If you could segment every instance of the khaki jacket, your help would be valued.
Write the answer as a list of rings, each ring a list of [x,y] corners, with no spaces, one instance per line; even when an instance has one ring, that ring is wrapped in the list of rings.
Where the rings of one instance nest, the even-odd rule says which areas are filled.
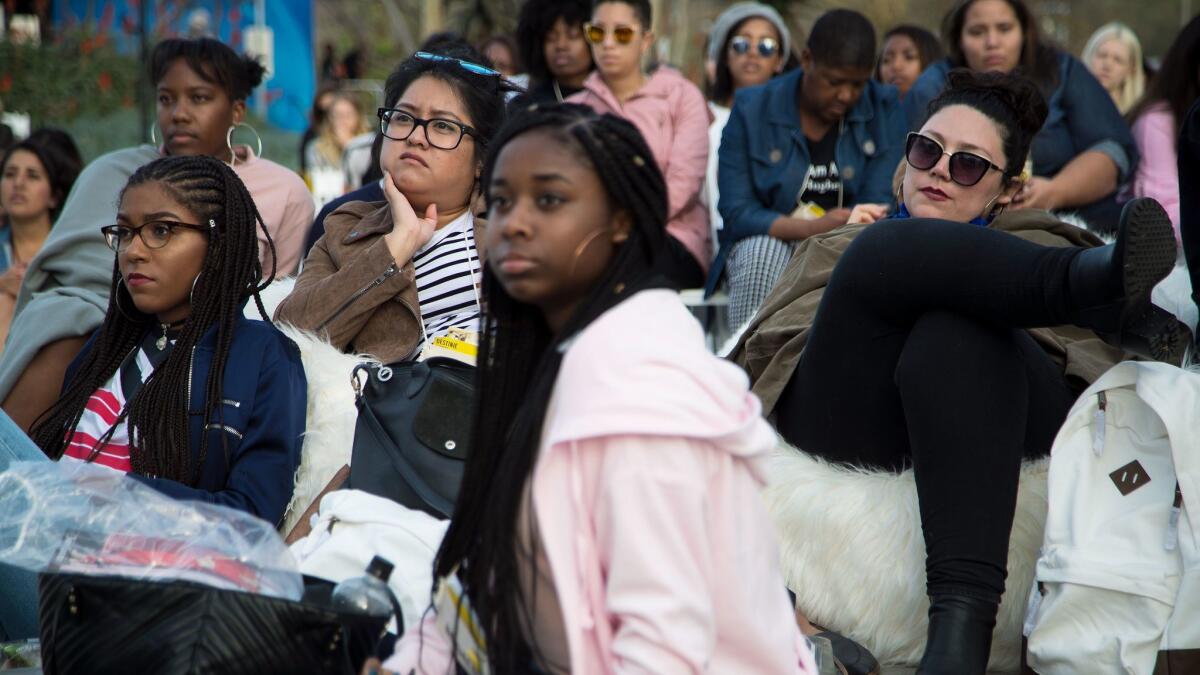
[[[293,291],[276,309],[274,320],[323,335],[334,346],[344,351],[369,354],[386,364],[412,357],[421,340],[420,312],[414,266],[410,260],[398,266],[383,238],[393,227],[387,202],[349,202],[328,215],[325,221],[325,233],[311,249]],[[476,244],[482,264],[484,219],[476,217],[474,221]]]
[[[745,369],[751,378],[753,392],[762,400],[764,413],[770,415],[797,365],[825,287],[838,260],[865,225],[846,225],[825,234],[811,237],[800,244],[780,279],[734,348],[729,358]],[[1065,376],[1079,383],[1090,384],[1111,367],[1126,357],[1122,351],[1103,342],[1092,331],[1074,326],[1030,329],[1030,334],[1063,369]],[[1041,245],[1060,247],[1101,245],[1102,241],[1090,233],[1060,221],[1047,212],[1038,210],[1022,210],[1002,214],[990,226]]]

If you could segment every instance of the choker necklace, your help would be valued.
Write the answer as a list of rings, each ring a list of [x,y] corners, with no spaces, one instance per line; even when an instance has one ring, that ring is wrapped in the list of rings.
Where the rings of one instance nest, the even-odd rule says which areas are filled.
[[[157,349],[161,351],[166,348],[168,341],[168,330],[173,330],[181,327],[186,321],[186,319],[171,323],[159,323],[163,334],[156,340],[155,345]]]

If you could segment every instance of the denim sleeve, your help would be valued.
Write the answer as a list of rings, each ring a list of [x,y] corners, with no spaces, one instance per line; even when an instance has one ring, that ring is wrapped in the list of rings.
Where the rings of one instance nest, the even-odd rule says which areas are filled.
[[[906,117],[894,93],[887,92],[879,98],[877,114],[880,124],[878,128],[880,152],[865,163],[865,178],[861,194],[855,195],[854,203],[872,203],[891,204],[894,200],[892,184],[896,169],[902,160],[906,134]]]
[[[719,192],[718,209],[723,219],[722,243],[733,243],[751,236],[767,234],[771,225],[781,214],[764,207],[756,193],[752,179],[751,160],[748,148],[748,132],[743,112],[736,101],[733,110],[723,132],[718,155],[718,184]]]
[[[1119,170],[1118,183],[1126,181],[1136,167],[1139,157],[1135,142],[1128,125],[1118,111],[1110,95],[1087,69],[1078,61],[1068,56],[1069,62],[1066,66],[1061,101],[1067,126],[1074,146],[1079,153],[1090,150],[1104,153],[1110,157]]]
[[[929,103],[940,93],[945,84],[945,77],[939,70],[931,67],[920,75],[902,101],[904,121],[907,125],[907,129],[901,131],[918,131],[927,120]]]

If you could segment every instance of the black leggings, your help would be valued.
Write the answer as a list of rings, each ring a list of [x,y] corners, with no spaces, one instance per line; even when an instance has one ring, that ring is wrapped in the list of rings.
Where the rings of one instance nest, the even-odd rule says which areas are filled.
[[[882,221],[861,233],[838,262],[820,303],[804,352],[775,409],[779,433],[798,448],[837,462],[894,470],[913,466],[927,551],[927,591],[932,594],[955,593],[997,601],[1004,590],[1008,546],[1022,458],[1046,455],[1078,392],[1051,359],[1022,328],[1068,324],[1073,305],[1068,287],[1069,262],[1080,249],[1043,247],[1003,232],[942,221],[907,219]]]

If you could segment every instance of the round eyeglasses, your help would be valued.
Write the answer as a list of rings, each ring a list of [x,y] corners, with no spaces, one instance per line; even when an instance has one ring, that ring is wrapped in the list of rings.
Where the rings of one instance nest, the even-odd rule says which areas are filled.
[[[983,157],[974,153],[963,151],[952,153],[946,153],[944,147],[935,140],[916,132],[910,132],[907,139],[905,158],[909,165],[918,170],[928,170],[933,168],[944,155],[949,155],[949,175],[953,182],[965,187],[975,186],[990,170],[1004,171],[1000,167]]]
[[[590,23],[584,23],[584,34],[587,41],[595,45],[599,45],[603,43],[606,36],[609,32],[613,35],[614,39],[618,44],[625,45],[632,43],[636,36],[636,29],[632,27],[623,25],[618,25],[608,32],[604,27],[595,25]]]
[[[407,140],[418,127],[423,127],[427,139],[431,146],[445,150],[456,149],[464,136],[478,136],[474,128],[456,121],[440,118],[422,119],[402,110],[385,108],[379,108],[377,114],[380,120],[380,132],[386,138],[397,141]]]
[[[100,232],[104,235],[107,246],[118,253],[128,249],[136,234],[149,249],[160,249],[167,245],[177,229],[190,229],[202,232],[206,232],[215,227],[215,221],[210,220],[208,225],[200,225],[171,221],[162,220],[148,222],[138,227],[132,227],[116,224],[102,227]]]

